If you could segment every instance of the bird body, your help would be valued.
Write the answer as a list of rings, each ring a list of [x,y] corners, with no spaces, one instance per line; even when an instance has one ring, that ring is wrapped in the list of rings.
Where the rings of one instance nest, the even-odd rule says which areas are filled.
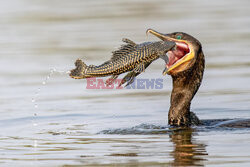
[[[175,49],[167,52],[169,61],[166,65],[167,69],[166,73],[172,76],[173,84],[173,88],[171,94],[170,106],[168,116],[168,123],[173,126],[183,126],[198,125],[200,122],[198,118],[194,113],[190,112],[191,101],[195,95],[199,88],[201,84],[205,67],[205,58],[202,49],[201,43],[197,39],[190,35],[182,32],[177,32],[169,34],[163,34],[151,29],[146,31],[153,34],[163,40],[168,41],[175,41],[176,45]]]

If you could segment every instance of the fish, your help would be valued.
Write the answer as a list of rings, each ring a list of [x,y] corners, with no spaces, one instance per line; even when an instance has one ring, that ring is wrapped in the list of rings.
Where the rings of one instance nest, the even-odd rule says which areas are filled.
[[[138,44],[127,38],[123,38],[122,41],[126,44],[124,44],[117,50],[112,52],[111,59],[98,66],[92,65],[87,65],[80,59],[75,60],[75,69],[71,70],[70,74],[69,74],[71,78],[78,79],[111,76],[106,82],[106,85],[110,85],[117,79],[120,74],[128,72],[121,81],[120,86],[126,83],[126,87],[134,81],[135,77],[144,72],[147,67],[154,61],[159,58],[162,58],[165,62],[167,64],[169,60],[167,54],[168,51],[175,47],[175,42],[171,41],[163,41],[145,42]],[[168,69],[165,68],[163,73]]]

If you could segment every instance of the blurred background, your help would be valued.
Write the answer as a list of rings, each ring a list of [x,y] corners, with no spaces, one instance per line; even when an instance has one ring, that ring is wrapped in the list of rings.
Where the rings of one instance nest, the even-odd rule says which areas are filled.
[[[112,51],[116,50],[122,43],[121,39],[125,37],[138,43],[159,40],[153,36],[144,34],[149,27],[163,33],[182,31],[192,35],[198,39],[202,44],[206,60],[206,66],[203,83],[192,104],[192,109],[201,119],[234,118],[250,118],[250,58],[249,54],[250,42],[250,2],[246,0],[239,1],[227,0],[218,1],[214,0],[206,1],[193,0],[187,1],[172,0],[168,1],[154,0],[121,1],[117,0],[71,0],[13,0],[0,2],[0,123],[0,165],[13,164],[42,166],[46,164],[57,165],[110,164],[123,163],[141,166],[166,164],[171,163],[175,164],[176,154],[170,154],[174,150],[174,141],[169,135],[127,136],[117,135],[113,136],[95,134],[103,130],[114,128],[129,128],[143,123],[167,125],[167,115],[170,104],[169,99],[172,86],[171,76],[161,76],[165,65],[161,59],[156,61],[138,78],[146,78],[151,79],[160,78],[164,80],[164,88],[160,90],[151,89],[141,90],[136,89],[108,90],[92,90],[86,89],[86,80],[72,80],[66,72],[74,68],[74,61],[79,58],[83,59],[86,63],[98,65],[109,59]],[[249,144],[250,135],[245,135],[243,140],[236,136],[243,131],[238,131],[231,134],[223,134],[219,132],[201,133],[196,134],[197,145],[207,145],[207,152],[198,156],[203,156],[202,161],[194,162],[200,165],[223,164],[230,164],[230,157],[234,157],[238,164],[249,163],[249,156],[245,147],[237,145],[232,153],[227,156],[229,145],[241,142]],[[237,158],[237,150],[241,152],[241,156]],[[222,141],[214,141],[220,137]]]

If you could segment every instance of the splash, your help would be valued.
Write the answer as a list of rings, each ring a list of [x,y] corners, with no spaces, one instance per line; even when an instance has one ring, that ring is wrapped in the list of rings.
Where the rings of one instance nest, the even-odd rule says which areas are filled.
[[[71,72],[69,71],[59,70],[55,68],[51,68],[49,73],[41,83],[41,86],[37,88],[33,97],[31,100],[32,103],[35,110],[34,114],[32,115],[35,117],[39,115],[37,114],[39,109],[38,103],[40,94],[43,87],[48,84],[49,81],[54,74],[58,74],[63,75],[68,74]],[[35,120],[35,119],[31,122],[33,122],[33,126],[37,126],[38,124]]]
[[[142,124],[135,126],[134,126],[130,128],[122,128],[114,129],[104,130],[98,133],[99,134],[115,134],[126,135],[131,134],[142,135],[163,134],[167,134],[172,131],[169,128],[169,126],[163,126],[150,124],[142,123]]]

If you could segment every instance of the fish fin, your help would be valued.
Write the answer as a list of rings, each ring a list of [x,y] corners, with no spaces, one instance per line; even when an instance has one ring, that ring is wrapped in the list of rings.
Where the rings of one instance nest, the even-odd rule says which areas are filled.
[[[166,75],[168,71],[167,67],[165,67],[162,73],[163,77],[164,76]]]
[[[125,86],[125,87],[133,83],[136,76],[145,71],[145,64],[143,63],[141,63],[137,65],[134,70],[130,72],[123,78],[127,83]]]
[[[122,57],[136,50],[137,48],[137,44],[130,40],[126,38],[123,38],[122,41],[128,44],[122,45],[121,46],[118,50],[112,52],[113,56],[112,54],[111,61],[113,61]]]
[[[165,64],[168,64],[169,63],[169,59],[167,54],[163,54],[163,55],[158,56],[165,61]],[[164,75],[166,75],[168,71],[167,67],[165,67],[162,73]]]
[[[88,67],[82,60],[78,59],[77,59],[75,63],[76,68],[72,70],[71,71],[69,75],[71,77],[75,79],[82,79],[86,77],[84,76]]]
[[[112,85],[116,79],[117,79],[119,75],[117,75],[113,74],[110,78],[107,79],[105,83],[106,85],[107,86]]]
[[[165,64],[168,64],[169,63],[169,59],[167,54],[162,55],[158,56],[165,61]]]
[[[132,82],[133,84],[134,79],[137,75],[135,74],[138,74],[134,71],[130,71],[132,72],[127,73],[123,78],[119,85],[119,87],[125,83],[127,82],[126,86],[125,87],[131,84]]]
[[[120,86],[127,82],[127,85],[126,83],[125,87],[133,83],[136,76],[137,77],[140,73],[141,75],[141,72],[137,72],[134,70],[128,73],[127,74],[122,80],[119,85]],[[153,62],[144,62],[143,67],[144,65],[144,70],[142,70],[142,72],[146,70],[145,69]]]
[[[123,38],[122,41],[133,46],[136,46],[137,44],[131,40],[127,38]]]

